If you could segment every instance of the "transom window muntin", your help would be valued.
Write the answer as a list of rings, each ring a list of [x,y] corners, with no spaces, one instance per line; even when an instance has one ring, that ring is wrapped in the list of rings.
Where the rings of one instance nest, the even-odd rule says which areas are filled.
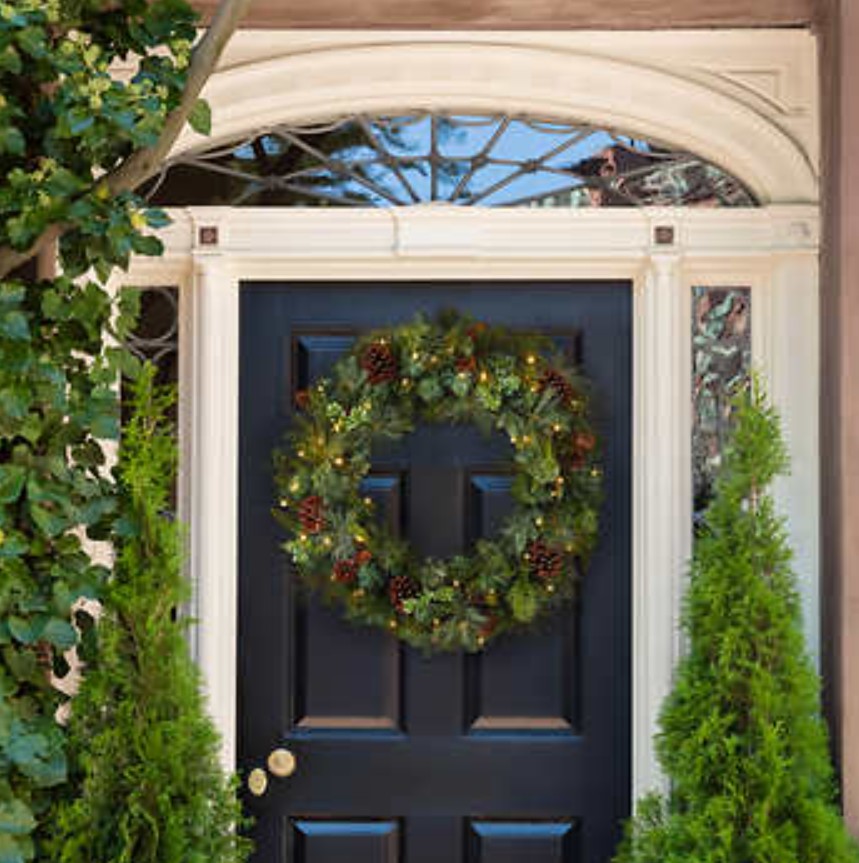
[[[281,124],[222,145],[185,154],[170,162],[148,192],[153,203],[165,205],[397,207],[433,203],[459,206],[602,207],[669,206],[750,207],[758,203],[743,182],[692,153],[649,140],[590,125],[522,115],[414,111],[395,115],[354,114],[311,125]]]

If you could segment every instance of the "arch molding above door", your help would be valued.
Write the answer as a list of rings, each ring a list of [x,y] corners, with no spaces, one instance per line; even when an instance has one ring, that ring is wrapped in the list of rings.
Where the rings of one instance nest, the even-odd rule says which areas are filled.
[[[651,58],[639,47],[626,59],[601,55],[611,34],[596,34],[594,52],[588,52],[579,37],[570,48],[518,39],[519,34],[495,34],[492,41],[437,34],[431,41],[377,34],[374,42],[341,41],[335,34],[311,40],[304,34],[291,49],[286,34],[242,34],[231,63],[213,76],[204,92],[213,109],[213,135],[207,140],[188,130],[178,143],[174,154],[280,123],[306,123],[359,111],[394,112],[418,108],[536,114],[591,123],[653,138],[686,149],[720,166],[744,181],[763,203],[811,203],[818,199],[818,178],[810,135],[799,130],[816,125],[814,104],[797,105],[793,90],[807,91],[793,80],[815,71],[780,67],[804,52],[793,50],[766,59],[771,68],[746,69],[748,50],[737,51],[736,62],[714,69],[712,55],[700,63],[711,71],[704,75],[691,56],[681,57],[673,68],[659,68],[659,57],[671,48],[663,40],[679,34],[654,34]],[[258,51],[252,51],[248,36],[258,37]]]

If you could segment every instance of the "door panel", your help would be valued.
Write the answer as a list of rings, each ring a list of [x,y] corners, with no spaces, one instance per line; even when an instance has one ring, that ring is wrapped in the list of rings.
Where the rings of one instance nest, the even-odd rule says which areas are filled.
[[[470,846],[471,854],[468,863],[543,863],[575,863],[579,856],[575,853],[576,825],[570,822],[494,822],[476,821],[470,823]]]
[[[503,283],[243,284],[241,302],[239,758],[242,772],[264,765],[269,751],[284,745],[298,756],[298,770],[289,779],[270,778],[266,796],[248,799],[260,863],[607,863],[617,839],[619,820],[628,813],[630,782],[630,289],[628,283]],[[271,454],[289,423],[295,392],[327,373],[360,332],[452,307],[491,323],[544,332],[581,363],[594,384],[597,424],[605,441],[606,494],[599,545],[577,601],[529,633],[501,639],[481,655],[424,656],[381,631],[356,627],[306,595],[291,577],[274,519]],[[465,551],[476,538],[493,534],[509,511],[508,442],[500,435],[487,439],[471,427],[422,426],[404,440],[379,447],[364,488],[391,529],[407,537],[420,555],[447,556]]]

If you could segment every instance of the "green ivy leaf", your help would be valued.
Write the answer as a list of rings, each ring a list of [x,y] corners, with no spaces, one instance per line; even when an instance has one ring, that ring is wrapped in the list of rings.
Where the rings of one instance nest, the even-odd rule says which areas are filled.
[[[19,649],[12,645],[4,647],[3,654],[3,660],[8,670],[17,681],[35,681],[43,678],[42,670],[39,666],[34,652],[28,647]]]
[[[50,740],[42,733],[25,733],[13,736],[6,752],[7,756],[20,772],[32,780],[37,787],[44,788],[55,786],[65,781],[67,774],[67,767],[65,758],[55,741]]]
[[[90,431],[95,438],[106,440],[114,440],[118,438],[120,433],[120,421],[119,416],[114,413],[101,413],[92,417],[90,425]]]
[[[202,135],[209,135],[211,132],[211,109],[207,101],[200,98],[195,104],[190,113],[187,121],[193,130]]]
[[[20,497],[27,478],[27,469],[20,465],[9,464],[5,465],[0,465],[0,503],[6,504],[16,502]]]
[[[11,310],[0,315],[0,334],[12,340],[21,341],[27,341],[30,337],[30,331],[28,321],[26,315],[22,312],[15,310]]]
[[[41,504],[35,503],[31,503],[29,507],[30,515],[37,527],[47,536],[52,538],[58,535],[67,529],[69,525],[68,519],[64,516],[58,514]]]
[[[0,832],[0,863],[27,863],[33,859],[34,855],[33,842],[26,836],[18,837]]]
[[[68,127],[72,135],[79,135],[94,125],[95,119],[91,113],[82,109],[74,109],[68,113]]]
[[[9,125],[0,132],[0,152],[4,152],[17,156],[24,155],[26,148],[26,140],[19,128]]]
[[[163,243],[156,237],[148,235],[135,235],[132,239],[132,245],[135,252],[149,256],[159,256],[163,251]]]
[[[145,211],[145,217],[148,226],[153,229],[160,229],[168,226],[173,222],[165,210],[158,208],[150,208]]]
[[[77,642],[77,632],[69,621],[58,618],[51,618],[47,623],[41,633],[41,638],[49,642],[56,647],[62,650],[67,650],[74,646]]]
[[[20,284],[12,282],[0,283],[0,306],[5,306],[19,304],[23,302],[26,297],[26,290],[24,286]]]
[[[36,59],[41,58],[47,52],[46,33],[42,28],[31,26],[19,31],[17,38],[18,43],[25,53]]]
[[[0,560],[23,556],[27,551],[29,546],[25,538],[20,534],[6,534],[0,537]]]
[[[26,416],[29,406],[30,401],[29,394],[25,388],[21,387],[10,388],[0,389],[0,412],[7,414],[10,418],[17,421],[22,419]]]
[[[17,836],[25,835],[33,831],[36,825],[36,820],[32,812],[23,801],[14,798],[8,801],[0,801],[0,834],[4,833]]]
[[[20,74],[23,68],[20,56],[15,47],[11,45],[7,45],[4,50],[0,53],[0,72],[9,72],[14,75]]]
[[[25,645],[31,645],[38,639],[40,627],[31,619],[25,618],[18,616],[10,616],[7,621],[10,633],[17,641]]]

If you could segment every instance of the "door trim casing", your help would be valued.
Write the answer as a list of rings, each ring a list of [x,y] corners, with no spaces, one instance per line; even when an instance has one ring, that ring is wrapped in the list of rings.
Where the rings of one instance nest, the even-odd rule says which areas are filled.
[[[633,378],[632,795],[662,784],[651,743],[660,706],[671,685],[673,667],[680,650],[678,612],[685,568],[691,549],[691,286],[749,286],[752,292],[753,356],[783,417],[795,471],[777,486],[778,503],[788,519],[804,601],[809,642],[816,651],[818,594],[818,211],[813,205],[776,205],[753,210],[464,210],[433,206],[390,210],[248,209],[192,208],[172,212],[174,224],[161,233],[166,249],[163,259],[137,259],[116,284],[179,284],[185,346],[181,368],[181,446],[185,457],[181,485],[184,517],[191,522],[190,557],[195,586],[196,652],[204,673],[211,710],[222,734],[225,763],[235,763],[236,705],[239,308],[239,281],[389,281],[471,279],[624,279],[633,285]],[[674,228],[675,243],[668,247],[653,243],[656,226]],[[218,246],[200,245],[202,227],[217,227]]]

